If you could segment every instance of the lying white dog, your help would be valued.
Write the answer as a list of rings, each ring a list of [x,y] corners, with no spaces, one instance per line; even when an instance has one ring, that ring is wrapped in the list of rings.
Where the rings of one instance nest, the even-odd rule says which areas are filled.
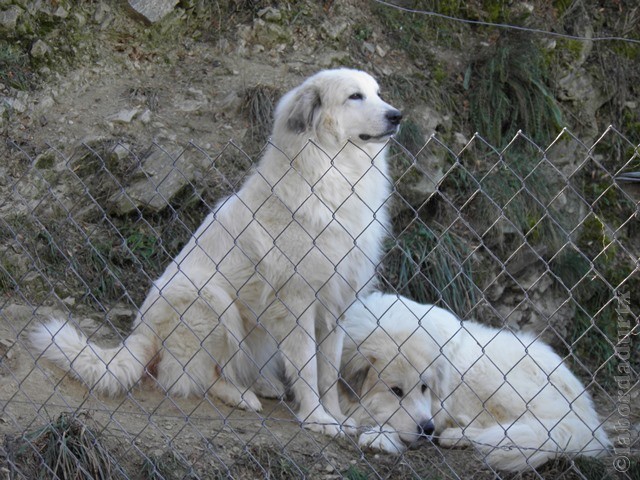
[[[148,293],[129,337],[117,348],[104,348],[88,342],[85,336],[63,320],[54,319],[31,332],[31,342],[38,353],[66,369],[96,391],[114,395],[129,390],[148,372],[166,392],[179,396],[207,394],[246,409],[262,409],[256,393],[266,396],[282,395],[283,388],[277,373],[283,367],[298,405],[297,417],[310,429],[333,435],[340,433],[346,417],[340,411],[337,389],[338,367],[342,345],[342,334],[335,324],[357,294],[372,285],[388,223],[386,204],[391,188],[385,155],[385,143],[398,129],[402,114],[380,99],[377,81],[362,71],[339,69],[319,72],[283,97],[276,108],[273,137],[260,162],[237,193],[221,200]]]
[[[529,466],[536,467],[559,455],[602,456],[611,445],[595,410],[590,395],[553,350],[534,335],[490,328],[471,321],[462,321],[448,311],[431,305],[423,305],[399,296],[374,293],[358,301],[348,311],[343,326],[346,332],[341,369],[349,394],[342,397],[344,410],[362,426],[376,427],[364,432],[360,438],[360,445],[396,453],[422,438],[437,436],[440,445],[448,447],[475,445],[488,464],[497,469],[519,471]]]

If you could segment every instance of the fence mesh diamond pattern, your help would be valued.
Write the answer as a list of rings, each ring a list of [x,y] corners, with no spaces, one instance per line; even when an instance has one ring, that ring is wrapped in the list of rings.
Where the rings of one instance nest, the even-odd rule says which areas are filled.
[[[145,365],[148,374],[123,394],[107,396],[43,359],[29,344],[29,331],[53,316],[85,332],[91,344],[116,346],[125,340],[150,288],[224,195],[234,196],[254,165],[252,156],[232,141],[216,152],[191,144],[181,151],[168,151],[156,143],[144,151],[123,142],[96,140],[69,151],[52,148],[32,153],[11,142],[11,157],[0,185],[0,387],[3,471],[6,478],[303,478],[513,478],[513,474],[493,468],[490,454],[473,442],[465,448],[448,448],[435,437],[424,438],[397,456],[365,447],[356,434],[322,435],[300,426],[295,399],[283,391],[274,398],[261,398],[262,411],[254,412],[227,405],[210,395],[175,396],[155,385],[153,365]],[[563,455],[543,466],[526,466],[523,478],[638,478],[640,416],[638,379],[640,344],[638,340],[640,229],[638,222],[640,187],[628,173],[640,170],[640,148],[611,126],[595,142],[586,144],[566,129],[549,145],[537,145],[522,132],[503,147],[492,146],[479,135],[453,147],[433,136],[424,144],[408,145],[392,139],[388,147],[392,192],[388,201],[392,224],[377,271],[378,289],[441,308],[504,332],[526,331],[550,345],[589,392],[614,447],[598,461]],[[459,373],[462,386],[474,390],[470,378],[474,364]],[[394,348],[407,360],[411,358],[402,339]],[[534,412],[535,397],[524,401],[523,412]],[[499,384],[518,388],[504,371]],[[408,400],[399,402],[396,410],[411,410]],[[413,365],[421,375],[430,365]],[[235,386],[248,403],[248,390]],[[250,339],[236,338],[241,350]],[[383,379],[386,366],[373,369]],[[68,359],[71,373],[79,364]],[[440,353],[446,357],[449,351],[441,344]]]

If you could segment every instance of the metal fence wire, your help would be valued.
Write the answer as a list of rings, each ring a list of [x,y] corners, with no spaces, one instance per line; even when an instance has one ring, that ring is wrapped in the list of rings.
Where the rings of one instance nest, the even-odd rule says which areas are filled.
[[[123,141],[97,139],[63,151],[52,147],[36,153],[10,142],[0,181],[0,386],[3,477],[13,478],[453,478],[638,478],[640,411],[638,377],[640,346],[638,339],[640,231],[638,225],[640,186],[632,172],[640,170],[640,148],[611,126],[595,142],[586,144],[566,129],[547,146],[539,146],[521,132],[505,146],[493,146],[477,134],[470,140],[429,138],[425,144],[391,139],[389,149],[391,193],[387,202],[392,219],[377,273],[377,289],[393,296],[392,307],[364,309],[374,320],[370,332],[349,331],[349,320],[334,318],[346,332],[340,395],[361,406],[368,421],[355,432],[321,434],[301,425],[291,386],[301,379],[290,377],[271,391],[276,398],[260,398],[262,409],[258,413],[230,405],[207,393],[181,396],[156,384],[155,359],[137,368],[146,374],[123,386],[123,392],[107,395],[47,361],[31,344],[30,331],[54,317],[86,333],[89,343],[61,362],[78,377],[88,349],[119,346],[129,334],[149,290],[223,196],[234,197],[254,166],[253,157],[232,141],[215,152],[192,144],[177,152],[155,144],[144,151]],[[178,321],[178,326],[212,362],[211,379],[233,383],[206,346],[211,332],[194,331],[192,324]],[[446,338],[440,338],[429,307],[411,317],[409,299],[440,307],[465,321],[451,320]],[[165,341],[172,333],[153,332],[164,357],[173,357],[184,375],[197,375],[177,343]],[[560,446],[555,432],[575,423],[594,440],[576,448],[570,439]],[[487,420],[502,431],[503,440],[493,445],[475,431]],[[352,383],[344,363],[361,355],[367,357],[367,368]],[[519,474],[494,461],[503,451],[519,450]],[[548,343],[559,356],[555,365],[541,365],[536,345]],[[462,431],[457,442],[440,438],[439,420],[450,415],[450,431]],[[273,381],[258,376],[250,386],[231,385],[243,401],[251,403],[250,387]],[[261,374],[288,361],[277,356],[255,360]],[[422,438],[408,446],[400,426],[412,423]],[[507,389],[520,412],[510,419],[503,395]],[[270,279],[256,260],[252,280],[268,284]],[[590,396],[599,417],[594,425],[583,411]],[[251,351],[251,338],[234,338],[241,354]],[[592,458],[588,453],[608,447],[599,432],[606,431],[611,444],[602,457]],[[108,357],[101,368],[107,377],[121,357]],[[376,450],[385,441],[400,445],[396,454]],[[534,453],[552,451],[551,460],[537,466]],[[397,335],[397,322],[414,324],[411,334]],[[299,318],[306,313],[282,300],[285,310]],[[369,342],[380,332],[386,333],[368,357]],[[170,305],[178,319],[191,306]],[[458,350],[448,347],[460,336],[467,337]],[[326,340],[317,332],[307,333],[318,345]],[[468,405],[453,402],[464,390]],[[534,425],[523,436],[516,433],[521,426]],[[331,359],[314,353],[313,364]],[[533,441],[540,428],[545,429],[542,441]],[[455,382],[448,391],[437,382]],[[561,369],[560,358],[576,378]],[[398,309],[406,320],[390,317]],[[488,328],[475,331],[473,320]],[[274,345],[285,340],[266,336]],[[332,365],[336,380],[341,365]],[[161,287],[156,301],[164,301]]]

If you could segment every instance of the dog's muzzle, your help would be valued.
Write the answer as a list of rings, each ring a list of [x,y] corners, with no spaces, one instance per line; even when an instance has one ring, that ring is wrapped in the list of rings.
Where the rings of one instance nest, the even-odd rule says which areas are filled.
[[[426,439],[430,439],[432,438],[435,431],[435,427],[434,423],[430,420],[427,421],[422,423],[418,425],[418,433],[420,437],[425,437]]]
[[[364,141],[375,140],[380,140],[385,139],[393,135],[398,131],[400,123],[403,117],[402,113],[398,110],[394,109],[390,109],[385,114],[385,118],[387,122],[387,130],[381,134],[376,135],[362,134],[359,135],[359,138]]]
[[[393,126],[397,129],[403,117],[402,113],[398,110],[394,109],[387,111],[385,117],[389,124]]]

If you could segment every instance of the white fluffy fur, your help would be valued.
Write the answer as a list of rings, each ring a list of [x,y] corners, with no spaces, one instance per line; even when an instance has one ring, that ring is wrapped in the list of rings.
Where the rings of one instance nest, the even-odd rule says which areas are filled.
[[[470,321],[461,321],[449,311],[430,305],[422,305],[399,296],[374,293],[350,307],[343,325],[346,332],[342,362],[342,377],[362,400],[361,405],[345,395],[343,408],[359,425],[376,427],[365,432],[360,440],[361,445],[391,452],[404,451],[404,443],[411,443],[426,435],[420,425],[431,418],[441,446],[448,447],[474,445],[490,465],[496,469],[518,471],[530,466],[536,467],[561,454],[596,456],[604,454],[611,444],[599,420],[589,393],[549,346],[531,334],[495,329]],[[405,395],[401,400],[390,390],[399,386]]]
[[[386,203],[390,190],[384,144],[396,132],[401,114],[379,98],[377,82],[366,73],[345,69],[318,72],[282,98],[276,109],[272,144],[237,193],[221,200],[148,293],[131,333],[122,346],[106,350],[90,342],[70,325],[55,319],[35,330],[30,337],[36,350],[98,391],[113,395],[130,389],[146,371],[157,371],[156,380],[170,395],[209,394],[229,404],[255,410],[262,408],[256,393],[266,396],[282,395],[283,386],[276,372],[283,367],[299,406],[297,416],[310,429],[336,435],[345,421],[339,407],[336,383],[343,336],[335,324],[357,294],[371,287],[388,223]]]

